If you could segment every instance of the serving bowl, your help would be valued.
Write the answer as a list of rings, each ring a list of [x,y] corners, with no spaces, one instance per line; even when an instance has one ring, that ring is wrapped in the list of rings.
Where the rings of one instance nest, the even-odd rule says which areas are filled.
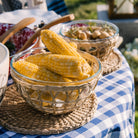
[[[82,106],[88,97],[89,98],[94,91],[98,81],[100,78],[102,74],[102,70],[100,60],[94,56],[82,51],[80,53],[87,61],[93,69],[94,73],[95,74],[85,79],[77,81],[67,82],[59,82],[45,81],[33,79],[25,76],[21,74],[13,67],[13,63],[19,60],[24,59],[29,56],[32,55],[43,53],[49,53],[46,48],[34,48],[17,54],[12,58],[10,66],[11,66],[11,75],[17,86],[19,92],[26,102],[33,107],[38,110],[46,113],[50,113],[55,115],[58,114],[62,114],[70,112]]]
[[[9,51],[9,59],[10,57],[9,62],[11,59],[16,53],[25,43],[35,32],[34,30],[27,27],[25,27],[25,28],[19,31],[12,36],[11,37],[5,44],[7,47]],[[5,32],[11,28],[14,24],[4,23],[0,23],[0,36]],[[32,43],[29,48],[28,48],[25,50],[29,49],[28,50],[32,48],[39,47],[39,38],[38,38],[33,42]],[[10,66],[9,68],[9,76],[10,74]]]
[[[112,50],[116,45],[119,35],[119,28],[114,24],[106,21],[100,20],[77,20],[67,23],[63,24],[60,29],[60,32],[59,32],[62,37],[69,42],[72,41],[76,43],[77,44],[77,48],[81,50],[89,53],[95,56],[101,60],[102,61],[106,60],[112,51]]]
[[[34,30],[27,27],[25,27],[25,28],[19,31],[12,36],[5,44],[8,48],[10,53],[10,58],[22,47],[25,43],[35,32]],[[11,28],[13,25],[14,27],[14,24],[6,23],[0,23],[0,36],[5,32]],[[30,49],[34,47],[37,47],[38,39],[37,39],[33,42],[32,43],[28,49]]]

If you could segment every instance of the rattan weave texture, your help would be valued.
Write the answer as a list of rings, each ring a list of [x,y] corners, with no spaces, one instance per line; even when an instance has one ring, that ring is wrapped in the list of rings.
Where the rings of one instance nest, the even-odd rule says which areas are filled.
[[[95,93],[92,93],[91,97],[87,99],[84,105],[80,108],[70,113],[61,115],[56,115],[46,114],[36,110],[27,104],[17,91],[15,85],[15,83],[7,88],[6,93],[1,106],[0,109],[0,125],[1,125],[6,128],[17,133],[28,134],[34,135],[35,134],[44,135],[57,134],[73,130],[80,127],[88,122],[92,119],[97,108],[97,98]]]
[[[120,68],[122,64],[122,59],[120,55],[116,52],[113,50],[109,56],[107,60],[103,61],[101,61],[102,66],[103,70],[103,75],[106,75],[113,72],[114,71]]]

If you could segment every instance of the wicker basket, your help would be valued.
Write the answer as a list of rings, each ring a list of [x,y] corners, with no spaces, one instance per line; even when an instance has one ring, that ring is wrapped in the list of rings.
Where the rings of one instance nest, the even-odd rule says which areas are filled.
[[[23,52],[13,57],[12,61],[11,62],[11,74],[18,88],[18,90],[27,103],[38,110],[43,112],[55,114],[61,114],[70,112],[84,104],[87,98],[89,98],[92,93],[93,93],[98,81],[101,76],[102,73],[101,64],[99,60],[93,56],[87,53],[81,52],[80,54],[86,59],[93,69],[95,73],[94,75],[86,79],[80,81],[68,82],[52,82],[35,80],[30,78],[28,78],[20,74],[13,68],[12,63],[20,59],[33,54],[40,53],[45,51],[44,48],[36,48],[38,49],[34,49],[24,52]]]
[[[76,20],[63,25],[62,26],[60,30],[60,34],[63,38],[69,42],[72,41],[76,43],[77,44],[77,48],[81,50],[89,53],[95,56],[101,60],[102,61],[108,60],[107,59],[112,51],[113,48],[115,47],[119,37],[119,28],[114,24],[106,21],[98,20]],[[65,36],[65,34],[72,26],[76,25],[76,26],[80,24],[82,27],[82,25],[86,26],[93,25],[93,24],[99,27],[101,27],[105,26],[110,28],[116,32],[111,36],[103,39],[96,38],[98,39],[88,40],[82,40],[69,37]]]

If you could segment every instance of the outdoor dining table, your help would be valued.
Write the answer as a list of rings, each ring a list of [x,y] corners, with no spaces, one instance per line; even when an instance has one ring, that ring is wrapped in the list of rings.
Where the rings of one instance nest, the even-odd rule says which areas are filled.
[[[135,111],[135,96],[134,81],[134,77],[126,60],[119,50],[115,49],[116,52],[121,56],[122,60],[122,64],[120,68],[108,74],[102,76],[97,85],[95,91],[98,101],[98,106],[93,118],[89,122],[82,126],[74,130],[67,132],[59,134],[43,135],[30,135],[18,133],[9,130],[0,125],[0,138],[104,138],[102,137],[111,138],[134,138],[134,133]],[[29,16],[33,16],[36,17],[37,23],[43,20],[46,22],[50,22],[50,21],[60,17],[60,16],[55,13],[54,11],[50,11],[46,12],[41,10],[36,10],[32,9],[34,10],[20,10],[12,12],[5,13],[0,15],[0,21],[3,22],[15,23],[23,17]],[[12,84],[13,80],[9,77],[8,84],[8,85]],[[6,13],[9,18],[7,19],[4,18],[4,17]],[[32,26],[30,25],[32,29],[34,24]]]

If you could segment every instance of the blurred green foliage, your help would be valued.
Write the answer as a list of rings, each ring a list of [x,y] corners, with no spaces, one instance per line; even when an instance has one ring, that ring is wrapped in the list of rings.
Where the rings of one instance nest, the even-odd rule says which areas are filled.
[[[106,2],[106,0],[65,0],[65,2],[68,8],[69,12],[69,13],[73,13],[75,16],[75,20],[80,19],[97,19],[97,4],[105,4]]]

